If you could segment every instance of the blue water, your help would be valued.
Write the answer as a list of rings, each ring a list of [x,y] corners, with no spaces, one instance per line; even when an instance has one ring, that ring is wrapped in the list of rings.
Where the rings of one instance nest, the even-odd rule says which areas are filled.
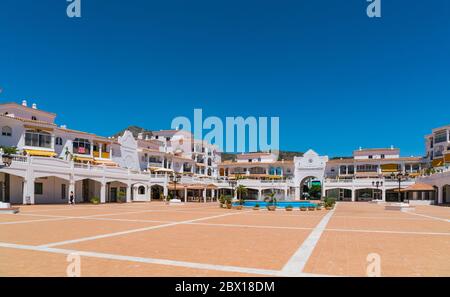
[[[305,207],[315,207],[318,205],[317,204],[309,202],[310,201],[278,201],[275,205],[279,208],[284,208],[289,205],[290,205],[294,208]],[[267,203],[263,201],[251,200],[247,200],[245,201],[244,202],[244,207],[254,207],[257,203],[262,208],[267,206],[268,204],[271,205],[271,203]],[[236,202],[232,204],[234,205],[232,206],[236,206],[240,203]]]

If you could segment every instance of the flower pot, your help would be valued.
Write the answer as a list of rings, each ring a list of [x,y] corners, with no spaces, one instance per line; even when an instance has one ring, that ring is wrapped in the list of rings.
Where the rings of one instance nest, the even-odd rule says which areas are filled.
[[[231,209],[232,207],[232,205],[231,204],[227,204],[226,207],[227,209]]]
[[[243,208],[243,206],[241,205],[239,205],[234,208],[237,210],[242,210]]]
[[[276,207],[274,206],[267,206],[267,209],[270,211],[275,211],[276,209]]]
[[[257,207],[253,207],[253,210],[259,210],[261,208]]]
[[[306,211],[308,209],[304,207],[302,207],[301,206],[300,211]]]
[[[310,211],[314,211],[315,209],[315,207],[308,207],[309,212]]]
[[[285,208],[286,211],[292,211],[294,209],[292,208]]]
[[[332,210],[334,208],[332,207],[327,206],[326,208],[325,206],[326,210]]]

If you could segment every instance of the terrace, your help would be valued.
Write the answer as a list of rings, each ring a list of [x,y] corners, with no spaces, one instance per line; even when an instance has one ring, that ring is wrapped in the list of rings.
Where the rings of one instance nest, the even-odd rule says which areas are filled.
[[[307,211],[303,212],[296,209],[290,212],[283,211],[220,209],[216,203],[170,206],[157,202],[145,203],[90,205],[45,205],[22,206],[19,215],[0,214],[0,276],[66,276],[68,255],[77,254],[81,257],[81,276],[330,276],[366,276],[369,263],[368,255],[379,255],[381,276],[449,276],[450,264],[448,260],[448,247],[450,243],[450,209],[433,206],[417,206],[414,212],[387,211],[380,205],[365,203],[337,203],[335,210]]]

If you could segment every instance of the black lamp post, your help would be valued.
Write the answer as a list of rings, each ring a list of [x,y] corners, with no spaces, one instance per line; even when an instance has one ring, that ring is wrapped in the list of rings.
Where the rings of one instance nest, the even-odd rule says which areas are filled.
[[[381,187],[383,186],[383,182],[381,181],[374,181],[373,180],[372,185],[376,187],[377,192],[378,194],[378,189],[381,185]]]
[[[232,189],[232,198],[234,198],[234,191],[236,184],[237,186],[237,181],[233,180],[229,180],[229,183]]]
[[[397,179],[398,183],[398,201],[401,202],[401,182],[402,180],[407,178],[410,175],[407,172],[405,173],[400,172],[396,174],[394,173],[391,174],[391,178],[393,179]]]
[[[175,193],[174,195],[174,199],[177,199],[177,191],[176,186],[179,181],[180,181],[181,177],[181,176],[177,174],[174,174],[170,176],[170,181],[174,183],[174,189]]]

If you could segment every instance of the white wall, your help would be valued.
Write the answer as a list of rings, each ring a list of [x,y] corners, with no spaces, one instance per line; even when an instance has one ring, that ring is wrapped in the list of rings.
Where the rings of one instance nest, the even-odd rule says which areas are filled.
[[[65,204],[68,203],[69,191],[69,181],[65,180],[55,177],[49,177],[45,178],[39,178],[35,180],[35,183],[43,183],[43,194],[41,195],[35,194],[35,204],[56,204],[61,203]],[[61,187],[62,183],[66,185],[66,195],[63,200],[62,194]]]

